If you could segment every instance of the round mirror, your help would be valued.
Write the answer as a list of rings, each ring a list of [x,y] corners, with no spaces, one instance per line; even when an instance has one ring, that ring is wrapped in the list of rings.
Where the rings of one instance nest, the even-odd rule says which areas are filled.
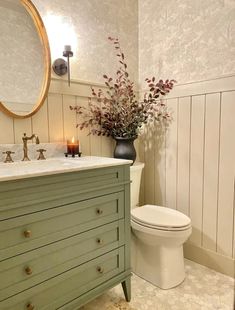
[[[9,115],[18,118],[24,118],[33,115],[40,107],[43,103],[47,95],[50,81],[51,67],[50,50],[46,31],[42,20],[36,8],[30,0],[0,0],[0,27],[1,31],[0,50],[0,108]]]

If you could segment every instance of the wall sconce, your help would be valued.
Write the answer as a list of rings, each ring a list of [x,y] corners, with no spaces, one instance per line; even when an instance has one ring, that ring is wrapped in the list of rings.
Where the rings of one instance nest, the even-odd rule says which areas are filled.
[[[65,45],[64,47],[63,56],[67,58],[67,61],[61,58],[56,59],[53,63],[53,66],[52,66],[55,73],[60,76],[65,75],[67,72],[68,74],[68,84],[70,87],[70,57],[74,56],[73,55],[73,51],[72,53],[71,46],[69,45]]]

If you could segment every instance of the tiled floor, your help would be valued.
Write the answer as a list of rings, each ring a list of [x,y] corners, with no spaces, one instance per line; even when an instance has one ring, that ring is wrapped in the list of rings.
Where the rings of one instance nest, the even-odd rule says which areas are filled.
[[[168,290],[162,290],[134,275],[132,278],[132,299],[130,303],[125,302],[121,286],[119,285],[80,309],[81,310],[234,310],[234,279],[221,274],[188,260],[185,260],[186,268],[186,278],[184,282],[176,288]]]

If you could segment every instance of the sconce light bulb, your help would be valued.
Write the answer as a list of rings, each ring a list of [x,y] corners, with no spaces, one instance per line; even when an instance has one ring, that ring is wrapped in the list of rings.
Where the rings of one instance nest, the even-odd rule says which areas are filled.
[[[65,45],[64,47],[64,51],[67,52],[71,52],[72,50],[71,49],[71,45]]]

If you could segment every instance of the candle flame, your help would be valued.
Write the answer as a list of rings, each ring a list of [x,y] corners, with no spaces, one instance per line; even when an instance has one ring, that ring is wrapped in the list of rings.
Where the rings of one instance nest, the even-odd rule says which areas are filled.
[[[76,142],[75,141],[75,138],[73,136],[72,138],[72,143]]]

